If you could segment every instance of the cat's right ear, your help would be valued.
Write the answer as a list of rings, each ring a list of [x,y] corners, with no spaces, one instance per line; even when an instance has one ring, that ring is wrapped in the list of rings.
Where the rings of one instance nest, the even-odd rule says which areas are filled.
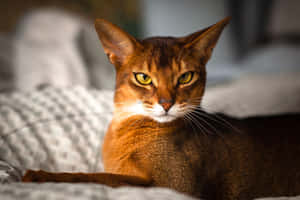
[[[230,17],[226,17],[226,18],[211,26],[199,31],[185,37],[179,38],[179,41],[184,43],[184,47],[183,50],[191,50],[194,52],[198,52],[198,54],[202,56],[200,57],[206,58],[205,63],[210,58],[213,50],[225,26],[229,23],[230,19]]]
[[[95,22],[95,27],[98,34],[100,40],[103,46],[104,50],[112,64],[113,64],[117,67],[118,67],[124,64],[130,55],[132,55],[135,51],[140,45],[138,41],[132,36],[127,33],[115,25],[103,19],[97,19]]]

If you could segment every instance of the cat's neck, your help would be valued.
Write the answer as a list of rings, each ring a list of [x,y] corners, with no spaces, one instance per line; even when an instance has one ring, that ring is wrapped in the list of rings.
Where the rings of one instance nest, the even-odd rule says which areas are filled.
[[[240,132],[230,123],[236,123],[232,118],[222,115],[218,114],[214,114],[208,113],[204,111],[197,111],[191,115],[187,116],[180,117],[172,121],[162,123],[155,120],[147,116],[139,115],[133,115],[129,113],[123,112],[115,112],[112,120],[111,125],[112,131],[121,134],[124,132],[145,132],[147,131],[156,132],[159,134],[165,134],[175,132],[181,130],[196,132],[199,134],[210,135],[219,134],[219,132]]]
[[[114,116],[111,122],[111,128],[114,130],[112,131],[118,133],[118,135],[123,135],[130,132],[139,133],[139,134],[144,133],[151,131],[152,133],[161,134],[166,134],[171,133],[186,126],[186,124],[182,118],[179,118],[170,122],[162,123],[158,122],[151,118],[146,116],[141,115],[127,116],[129,117],[123,116],[120,119],[119,115],[114,115]]]

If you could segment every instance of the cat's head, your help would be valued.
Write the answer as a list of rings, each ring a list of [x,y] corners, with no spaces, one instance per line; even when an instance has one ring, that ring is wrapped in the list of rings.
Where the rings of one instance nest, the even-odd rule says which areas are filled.
[[[96,20],[95,27],[104,48],[106,54],[116,69],[115,112],[127,114],[125,115],[142,115],[147,116],[161,123],[172,121],[187,114],[200,104],[205,89],[206,75],[205,65],[209,59],[220,35],[223,29],[230,20],[226,18],[216,24],[187,36],[183,37],[155,37],[142,40],[138,40],[108,21],[101,19]]]

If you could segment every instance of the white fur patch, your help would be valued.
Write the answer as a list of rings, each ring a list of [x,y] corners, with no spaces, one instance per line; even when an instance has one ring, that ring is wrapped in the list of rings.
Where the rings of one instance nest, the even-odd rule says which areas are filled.
[[[171,107],[169,111],[169,112],[166,112],[163,107],[159,104],[155,104],[153,107],[153,109],[151,113],[150,112],[150,117],[159,122],[162,123],[173,121],[175,118],[176,120],[176,115],[171,115],[170,112],[171,111],[174,106]]]
[[[146,114],[145,109],[142,102],[140,101],[138,101],[134,104],[133,104],[130,106],[126,108],[126,111],[136,115],[147,115],[147,112]]]
[[[127,111],[134,115],[140,115],[147,116],[153,119],[158,122],[163,123],[170,122],[174,120],[179,117],[183,116],[185,113],[186,112],[182,112],[178,104],[173,105],[169,110],[168,112],[165,111],[163,107],[159,104],[155,104],[152,108],[146,108],[141,101],[138,101],[134,104],[126,108]]]

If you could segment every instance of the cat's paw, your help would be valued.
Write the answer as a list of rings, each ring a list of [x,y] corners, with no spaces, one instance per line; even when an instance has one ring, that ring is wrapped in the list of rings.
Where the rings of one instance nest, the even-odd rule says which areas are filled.
[[[31,170],[27,170],[22,178],[22,182],[45,182],[47,179],[47,172],[45,172],[41,170],[37,171]]]

